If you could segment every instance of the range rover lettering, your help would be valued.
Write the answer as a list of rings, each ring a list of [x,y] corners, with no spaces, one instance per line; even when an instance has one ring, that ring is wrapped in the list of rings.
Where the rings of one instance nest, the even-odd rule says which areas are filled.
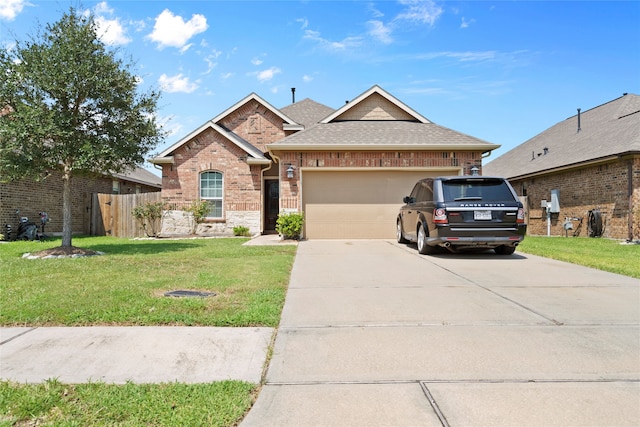
[[[526,228],[524,209],[515,192],[506,179],[499,177],[471,176],[452,176],[448,177],[425,178],[416,183],[410,195],[403,198],[405,205],[401,207],[397,219],[397,241],[401,243],[416,242],[420,254],[434,254],[444,247],[452,252],[477,249],[493,249],[497,255],[512,255],[517,245],[524,239]]]

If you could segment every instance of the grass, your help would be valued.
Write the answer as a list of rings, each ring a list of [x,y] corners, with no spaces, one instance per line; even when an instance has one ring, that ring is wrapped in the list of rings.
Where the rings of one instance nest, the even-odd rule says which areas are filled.
[[[25,260],[21,254],[59,245],[60,241],[0,243],[0,263],[2,274],[0,282],[0,324],[5,326],[78,325],[198,325],[221,326],[276,326],[279,321],[295,250],[292,246],[243,247],[244,239],[210,239],[170,241],[132,240],[109,238],[74,238],[74,245],[105,252],[104,256],[76,259]],[[20,384],[0,380],[0,425],[123,426],[232,426],[237,425],[254,401],[260,386],[233,380],[208,384],[194,384],[112,385],[100,383],[69,385],[50,380],[41,384]],[[640,278],[640,245],[621,245],[617,240],[528,236],[519,247],[520,251]],[[177,289],[216,291],[217,297],[202,299],[179,299],[163,297],[164,292]]]
[[[618,241],[598,238],[587,238],[531,236],[527,236],[518,248],[518,251],[603,270],[636,278],[640,278],[640,244],[622,244]]]
[[[90,238],[74,238],[74,246],[101,251],[107,255],[74,259],[22,259],[22,254],[61,245],[59,240],[43,242],[13,242],[0,245],[0,264],[2,268],[2,280],[0,284],[0,324],[7,326],[31,326],[136,325],[261,326],[274,327],[278,325],[295,252],[295,246],[242,246],[246,239],[137,240],[96,237]],[[178,289],[216,292],[216,297],[202,298],[171,298],[163,296],[165,292]]]
[[[256,385],[237,381],[227,381],[208,384],[187,385],[178,383],[139,385],[128,383],[124,385],[111,385],[100,383],[69,385],[50,380],[41,384],[23,385],[7,382],[0,382],[0,426],[29,425],[78,426],[233,426],[250,407],[256,391]]]
[[[296,248],[292,246],[242,246],[246,239],[134,240],[101,237],[79,238],[73,240],[74,246],[105,252],[102,256],[72,259],[23,259],[22,254],[59,246],[60,240],[42,242],[15,242],[0,244],[0,326],[160,325],[229,326],[257,326],[276,327],[279,322]],[[120,385],[98,383],[70,385],[51,380],[41,384],[20,384],[0,380],[0,427],[18,425],[93,426],[202,426],[236,426],[252,405],[260,385],[236,381],[227,381],[208,384],[182,384],[176,383],[145,385],[132,384]],[[179,289],[216,292],[215,298],[172,298],[163,296],[165,292]]]

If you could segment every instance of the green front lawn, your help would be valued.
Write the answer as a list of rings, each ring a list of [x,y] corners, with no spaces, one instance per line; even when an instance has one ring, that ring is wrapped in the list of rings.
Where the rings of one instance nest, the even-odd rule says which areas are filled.
[[[640,244],[623,244],[619,241],[599,238],[577,237],[567,237],[527,236],[519,247],[518,251],[603,270],[636,278],[640,278]]]
[[[263,326],[274,327],[278,325],[296,248],[289,245],[263,246],[242,246],[247,239],[134,240],[102,237],[74,238],[74,246],[101,251],[106,255],[75,259],[23,259],[21,254],[61,245],[59,240],[43,242],[14,242],[0,244],[0,260],[2,279],[0,283],[0,324],[4,326],[151,325],[248,326]],[[164,293],[172,290],[197,290],[215,292],[216,297],[200,298],[181,298],[165,297]]]
[[[263,246],[241,246],[247,239],[134,240],[100,237],[73,239],[74,246],[101,251],[106,255],[75,259],[23,259],[22,254],[60,245],[60,239],[43,242],[13,242],[0,244],[0,326],[156,325],[249,326],[276,327],[279,322],[296,248],[289,245]],[[42,384],[20,384],[0,380],[0,426],[27,425],[104,426],[232,426],[238,423],[251,406],[259,390],[259,385],[236,381],[226,381],[209,384],[191,384],[117,385],[101,383],[70,385],[51,380]],[[204,298],[165,298],[164,293],[172,290],[195,290],[215,292],[217,296]]]

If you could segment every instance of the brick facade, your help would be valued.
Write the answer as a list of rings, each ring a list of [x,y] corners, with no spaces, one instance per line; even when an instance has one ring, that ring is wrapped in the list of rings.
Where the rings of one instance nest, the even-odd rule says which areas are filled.
[[[260,217],[262,201],[262,170],[260,165],[248,165],[247,160],[247,153],[220,133],[208,128],[181,146],[173,154],[175,164],[164,164],[162,173],[163,183],[163,199],[170,204],[184,206],[200,198],[199,191],[200,172],[214,171],[223,173],[223,219],[206,220],[198,232],[204,234],[232,234],[234,226],[248,226],[251,233],[260,233]],[[221,126],[232,131],[259,149],[266,151],[265,145],[284,138],[283,124],[281,119],[257,102],[251,101],[228,115],[219,122]]]
[[[624,159],[535,177],[510,181],[518,194],[528,196],[528,204],[529,216],[528,233],[534,235],[547,235],[547,221],[546,212],[541,206],[541,200],[550,200],[551,189],[560,189],[560,213],[552,215],[550,234],[556,236],[565,235],[563,224],[565,217],[584,218],[581,236],[587,236],[587,216],[589,210],[600,209],[605,225],[603,237],[617,239],[640,239],[640,156],[634,158]],[[578,225],[574,220],[574,227]]]
[[[410,168],[445,168],[458,167],[462,168],[464,174],[471,174],[471,167],[476,166],[481,171],[481,152],[462,151],[347,151],[307,152],[303,151],[295,152],[281,152],[280,159],[281,164],[280,173],[281,186],[280,188],[281,210],[300,210],[302,201],[299,190],[300,186],[300,174],[296,172],[295,179],[287,179],[286,173],[287,165],[291,164],[298,169],[329,168],[369,169]]]
[[[18,220],[15,214],[17,208],[22,216],[26,216],[33,222],[40,225],[39,212],[47,212],[50,220],[45,227],[46,234],[58,234],[62,232],[62,180],[60,172],[53,172],[45,181],[38,182],[28,179],[7,183],[0,183],[0,233],[4,233],[5,224],[12,224],[14,236],[18,225]],[[92,193],[113,193],[113,178],[101,176],[95,177],[74,176],[72,180],[72,232],[78,234],[89,234],[92,203]],[[159,188],[122,180],[118,180],[120,184],[120,193],[125,194],[130,193],[159,191]]]

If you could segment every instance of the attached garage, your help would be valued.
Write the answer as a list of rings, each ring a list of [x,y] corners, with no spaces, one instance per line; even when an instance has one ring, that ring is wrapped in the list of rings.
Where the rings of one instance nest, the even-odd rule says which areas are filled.
[[[304,212],[303,239],[394,239],[396,232],[395,222],[403,197],[409,194],[418,180],[430,176],[470,174],[481,169],[482,159],[498,146],[435,124],[376,85],[303,131],[293,133],[281,140],[267,145],[269,157],[278,163],[280,212]],[[311,112],[302,102],[287,109],[287,113],[304,120]]]
[[[450,171],[416,170],[326,170],[302,170],[302,207],[305,217],[305,238],[314,239],[360,239],[364,238],[381,239],[390,239],[395,237],[395,220],[403,198],[410,193],[416,181],[424,177],[440,175],[458,174],[457,168]]]

